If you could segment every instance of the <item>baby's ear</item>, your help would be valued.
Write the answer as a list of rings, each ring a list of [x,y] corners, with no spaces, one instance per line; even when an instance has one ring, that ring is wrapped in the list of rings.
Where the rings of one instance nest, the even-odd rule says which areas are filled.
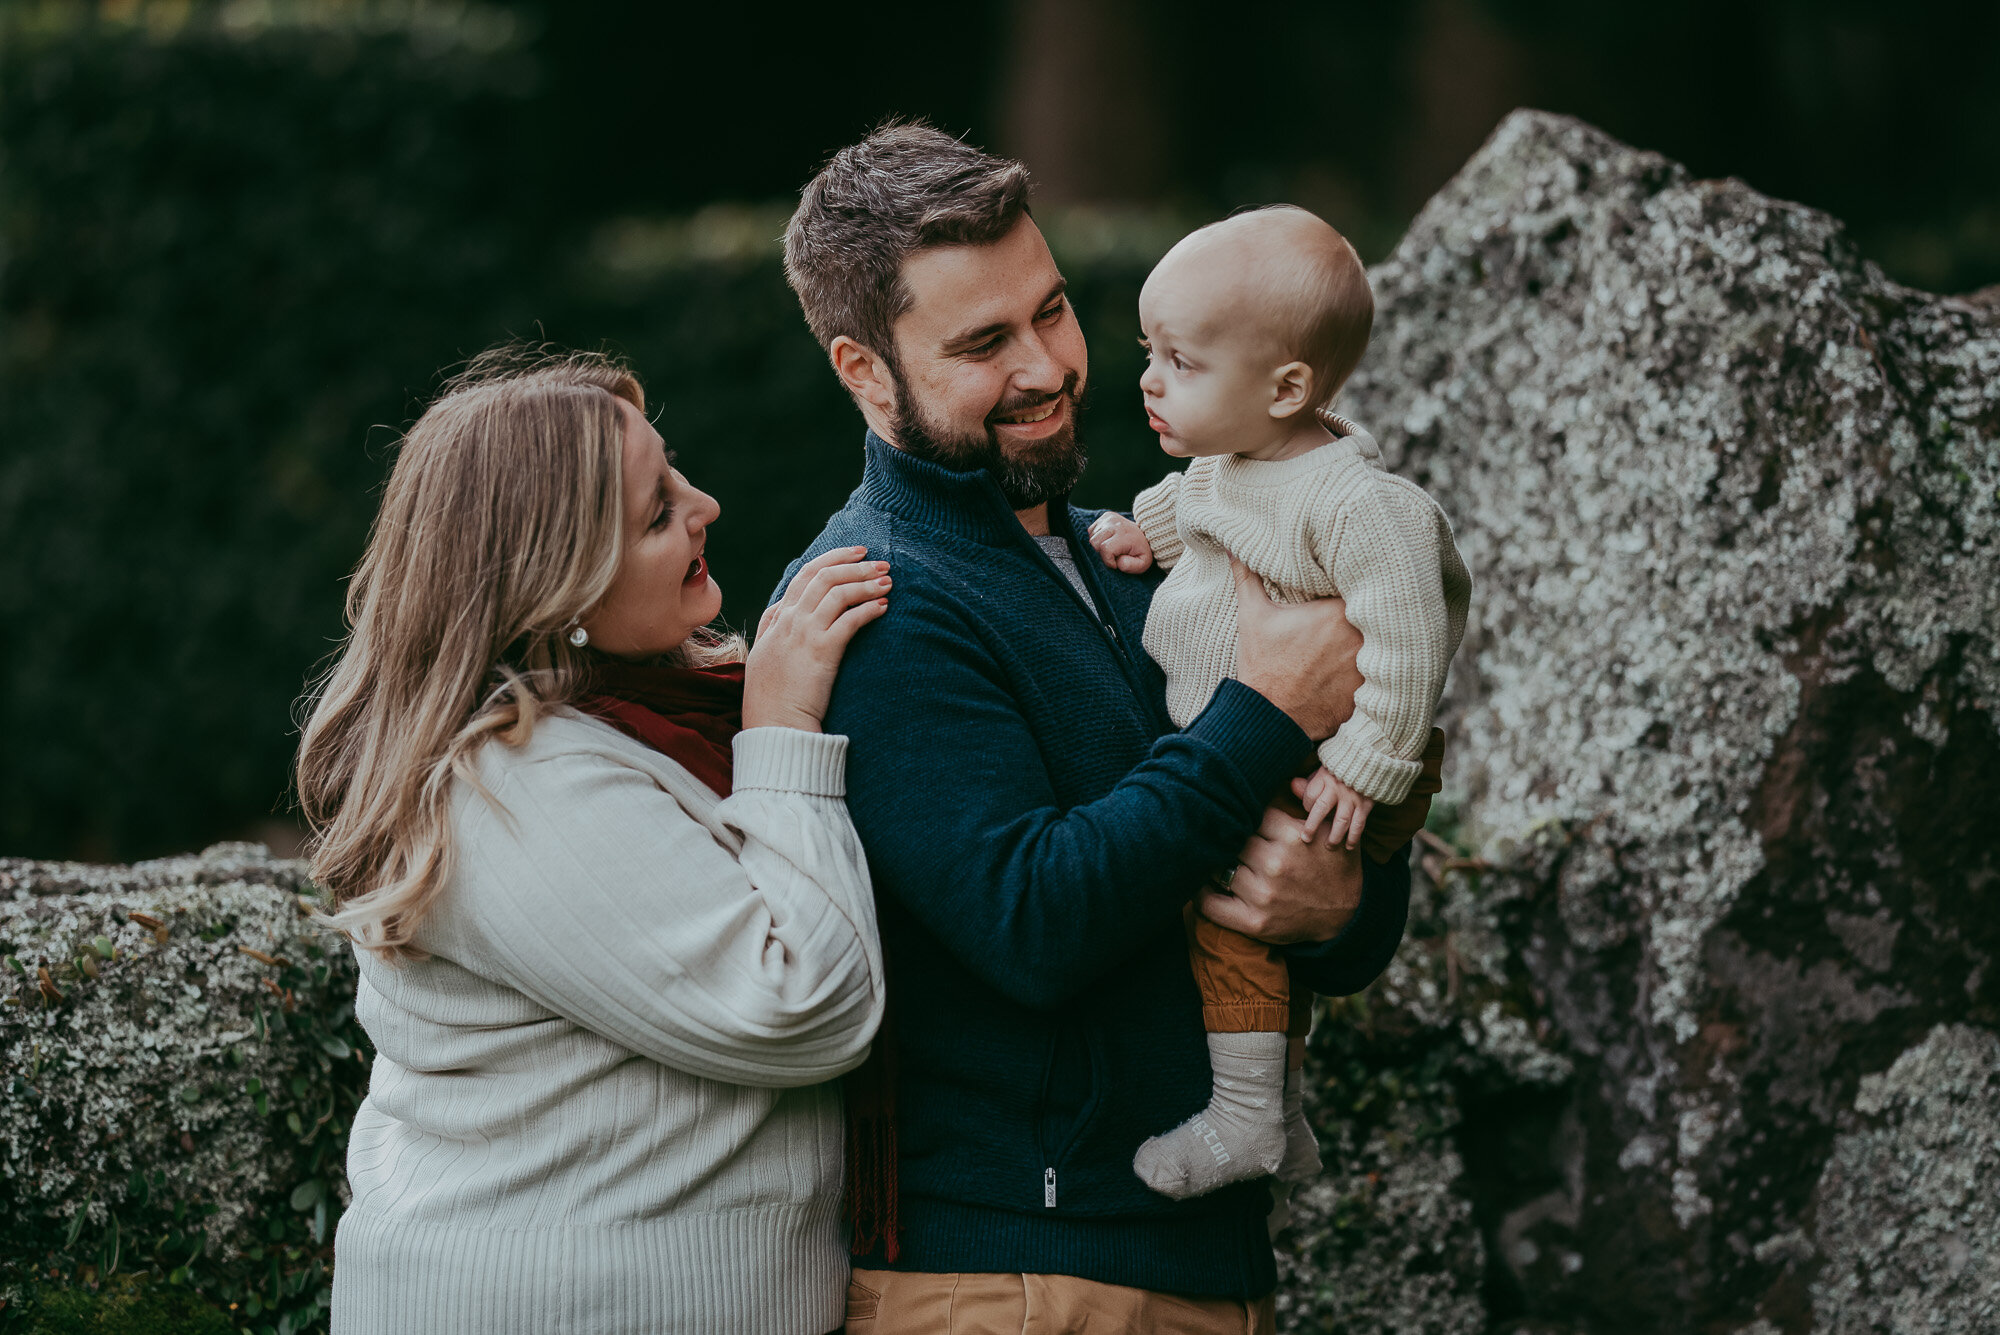
[[[1272,375],[1272,398],[1268,413],[1275,419],[1287,419],[1301,412],[1310,400],[1313,388],[1314,372],[1305,362],[1291,361],[1277,368]]]

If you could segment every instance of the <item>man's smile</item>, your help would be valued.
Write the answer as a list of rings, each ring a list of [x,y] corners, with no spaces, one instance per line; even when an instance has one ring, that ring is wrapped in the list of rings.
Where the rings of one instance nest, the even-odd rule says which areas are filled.
[[[1068,395],[1056,396],[1044,402],[1003,415],[996,415],[992,420],[995,427],[1004,429],[1010,437],[1038,439],[1053,435],[1067,423]]]

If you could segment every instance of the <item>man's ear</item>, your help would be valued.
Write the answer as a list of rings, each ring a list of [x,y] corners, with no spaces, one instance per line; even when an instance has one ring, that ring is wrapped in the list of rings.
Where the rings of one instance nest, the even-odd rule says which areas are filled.
[[[1278,367],[1272,377],[1272,398],[1269,410],[1270,417],[1282,420],[1296,415],[1310,400],[1314,377],[1313,371],[1305,362],[1293,361]]]
[[[846,335],[839,335],[832,340],[828,348],[829,359],[844,387],[865,407],[874,407],[885,420],[894,414],[896,399],[893,377],[887,364],[880,356]]]

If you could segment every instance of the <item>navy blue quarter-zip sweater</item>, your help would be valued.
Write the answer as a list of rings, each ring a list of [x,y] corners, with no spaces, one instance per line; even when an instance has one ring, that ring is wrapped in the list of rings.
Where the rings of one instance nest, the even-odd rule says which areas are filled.
[[[1196,1113],[1210,1097],[1210,1072],[1200,1008],[1182,934],[1179,910],[1211,872],[1231,864],[1274,793],[1313,760],[1312,743],[1284,713],[1241,683],[1227,680],[1184,732],[1171,727],[1161,672],[1139,646],[1157,575],[1129,576],[1104,569],[1085,537],[1095,512],[1052,503],[1051,530],[1069,537],[1095,612],[1023,529],[989,473],[954,471],[901,452],[870,433],[864,480],[798,564],[833,548],[861,544],[893,566],[889,612],[854,638],[824,723],[849,737],[848,801],[874,876],[897,1031],[901,1270],[1057,1273],[1166,1292],[1254,1299],[1275,1287],[1265,1186],[1250,1182],[1182,1203],[1151,1193],[1131,1170],[1139,1143]],[[1362,907],[1333,942],[1287,949],[1296,986],[1339,995],[1362,989],[1386,966],[1401,938],[1410,888],[1407,857],[1379,866],[1365,860]]]

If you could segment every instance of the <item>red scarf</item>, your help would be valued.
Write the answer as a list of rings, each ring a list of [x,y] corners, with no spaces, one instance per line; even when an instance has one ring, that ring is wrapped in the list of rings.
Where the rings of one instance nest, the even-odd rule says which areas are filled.
[[[734,737],[742,728],[743,663],[706,668],[635,664],[607,658],[593,664],[578,707],[682,765],[723,798],[731,793]]]

